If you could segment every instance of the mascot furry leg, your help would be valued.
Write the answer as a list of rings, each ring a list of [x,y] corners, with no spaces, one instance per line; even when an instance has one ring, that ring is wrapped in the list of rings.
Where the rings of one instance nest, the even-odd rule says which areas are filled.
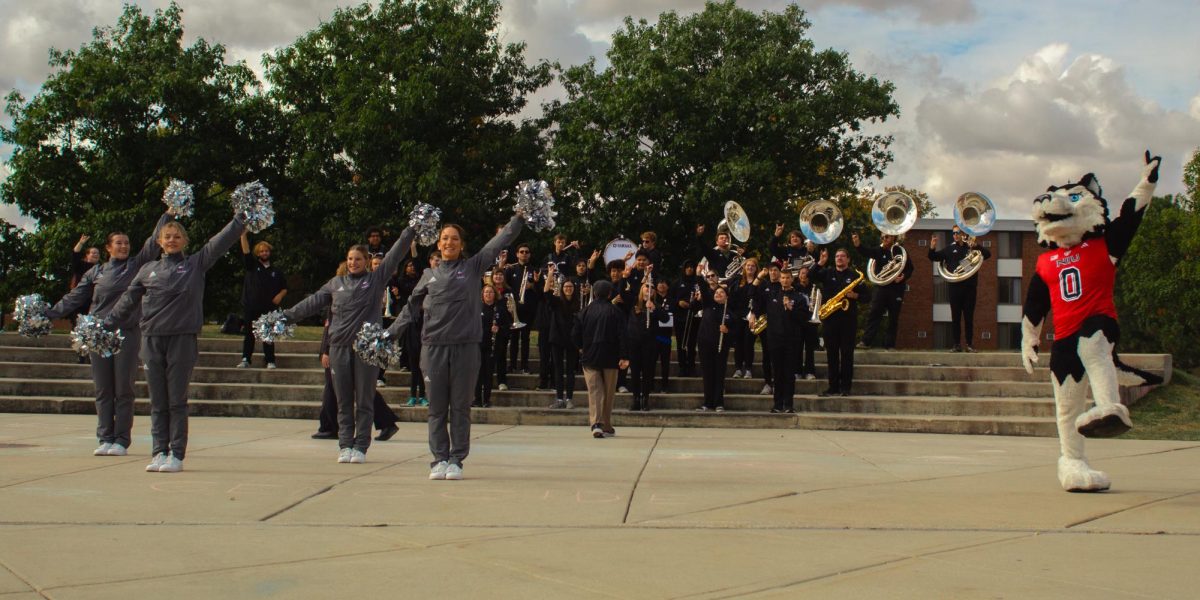
[[[1040,255],[1024,306],[1022,360],[1027,371],[1033,373],[1044,318],[1053,310],[1055,318],[1055,340],[1050,357],[1051,382],[1054,388],[1061,453],[1058,463],[1058,477],[1063,489],[1073,492],[1107,491],[1111,484],[1107,474],[1090,468],[1084,453],[1084,437],[1114,437],[1132,428],[1128,410],[1119,400],[1119,385],[1161,384],[1161,378],[1129,367],[1121,363],[1114,349],[1120,338],[1113,296],[1116,270],[1130,244],[1153,194],[1161,158],[1146,153],[1142,178],[1113,220],[1109,220],[1109,210],[1096,177],[1088,173],[1077,183],[1051,187],[1034,201],[1033,217],[1041,245],[1051,249]],[[1095,406],[1088,409],[1087,393],[1090,388]]]

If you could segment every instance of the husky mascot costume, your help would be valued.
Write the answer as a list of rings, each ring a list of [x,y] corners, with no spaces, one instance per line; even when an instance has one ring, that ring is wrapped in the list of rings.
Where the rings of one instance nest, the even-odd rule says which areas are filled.
[[[1120,336],[1113,296],[1117,266],[1128,249],[1155,190],[1161,157],[1153,157],[1147,150],[1141,179],[1112,220],[1096,176],[1087,173],[1079,182],[1051,187],[1034,201],[1032,213],[1040,245],[1050,249],[1039,257],[1023,309],[1022,334],[1022,359],[1025,369],[1032,375],[1044,319],[1053,310],[1054,334],[1050,365],[1061,451],[1057,471],[1062,488],[1071,492],[1091,492],[1107,490],[1111,484],[1106,474],[1089,467],[1084,454],[1084,437],[1116,437],[1132,428],[1128,409],[1120,403],[1118,385],[1161,384],[1162,378],[1123,365],[1114,350]],[[1089,386],[1096,406],[1087,409],[1087,393]]]

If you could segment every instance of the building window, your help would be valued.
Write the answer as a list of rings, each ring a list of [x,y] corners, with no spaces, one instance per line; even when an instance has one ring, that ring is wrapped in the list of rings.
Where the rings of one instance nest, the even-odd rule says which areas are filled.
[[[1020,349],[1022,332],[1020,323],[997,323],[997,348],[1003,350],[1016,350]]]
[[[949,290],[948,283],[941,277],[937,275],[936,269],[933,279],[933,303],[949,303]]]
[[[998,248],[997,252],[998,258],[1003,259],[1009,258],[1018,259],[1022,257],[1022,239],[1023,237],[1021,232],[999,232],[997,235],[997,242]]]
[[[1022,279],[1018,277],[998,277],[997,294],[997,304],[1022,304],[1023,302],[1021,291]]]

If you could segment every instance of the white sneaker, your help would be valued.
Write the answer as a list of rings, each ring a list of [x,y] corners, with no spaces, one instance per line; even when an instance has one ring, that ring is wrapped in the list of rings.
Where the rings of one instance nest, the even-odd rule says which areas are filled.
[[[107,456],[112,444],[106,442],[102,442],[93,452],[93,456]]]
[[[355,464],[361,464],[365,463],[365,453],[357,449],[351,449],[350,455],[349,462]]]
[[[564,408],[567,409],[573,409],[574,407],[573,401],[570,399],[566,399],[564,402]]]
[[[765,384],[761,390],[760,395],[772,395],[773,391],[771,384]]]
[[[378,379],[377,382],[377,388],[386,388],[387,386],[387,382],[383,379]]]
[[[275,363],[271,362],[266,364],[266,368],[269,369],[276,369],[277,367]]]
[[[246,359],[242,359],[236,366],[236,368],[248,368],[250,365],[249,361]]]
[[[448,464],[445,474],[445,480],[463,480],[463,470],[461,466],[456,464]]]
[[[337,461],[339,463],[350,463],[353,449],[351,448],[344,448],[340,449]]]
[[[744,377],[743,376],[743,372],[740,370],[735,370],[732,376],[732,378],[736,379]]]
[[[147,465],[145,469],[148,472],[158,472],[160,467],[166,462],[167,458],[166,453],[157,453],[153,458],[150,464]]]
[[[506,384],[502,383],[498,385],[498,390],[503,391],[507,391],[509,388]]]
[[[107,456],[127,456],[127,451],[126,447],[118,443],[112,443],[109,447],[107,451]]]
[[[625,386],[621,386],[616,390],[620,393],[629,393],[629,389]]]
[[[178,472],[182,471],[182,461],[172,455],[168,455],[162,464],[158,467],[158,472]]]
[[[441,461],[431,467],[429,475],[429,480],[442,480],[446,479],[447,470],[449,465],[446,461]]]
[[[807,374],[805,377],[806,380],[815,380],[816,378],[814,374]]]

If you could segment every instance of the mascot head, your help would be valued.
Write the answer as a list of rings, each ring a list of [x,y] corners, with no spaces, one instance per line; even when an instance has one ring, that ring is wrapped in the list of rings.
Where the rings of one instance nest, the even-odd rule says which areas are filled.
[[[1038,241],[1041,246],[1052,248],[1076,246],[1085,239],[1102,235],[1109,221],[1107,202],[1103,197],[1100,185],[1094,175],[1089,173],[1077,183],[1049,187],[1046,193],[1034,199],[1032,215],[1038,235]]]

